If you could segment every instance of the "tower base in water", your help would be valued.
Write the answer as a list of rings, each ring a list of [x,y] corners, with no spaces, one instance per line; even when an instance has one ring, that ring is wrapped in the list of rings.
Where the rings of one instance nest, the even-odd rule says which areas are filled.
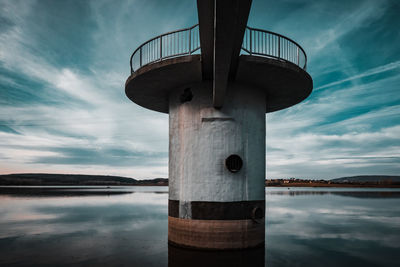
[[[161,35],[141,45],[131,56],[131,74],[125,85],[126,95],[138,105],[158,112],[169,113],[169,184],[168,239],[170,243],[184,247],[218,250],[241,249],[263,246],[265,238],[265,176],[266,165],[265,114],[287,108],[304,100],[312,91],[312,79],[306,71],[307,59],[305,52],[299,45],[287,37],[267,31],[251,28],[246,26],[252,0],[217,1],[213,0],[197,0],[199,25]]]

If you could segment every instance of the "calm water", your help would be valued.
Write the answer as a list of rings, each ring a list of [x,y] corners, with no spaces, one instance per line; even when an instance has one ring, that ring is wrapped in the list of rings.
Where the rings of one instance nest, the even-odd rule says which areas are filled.
[[[57,187],[49,188],[31,187],[17,190],[1,187],[0,192],[0,266],[84,265],[97,266],[101,265],[138,266],[302,266],[400,266],[400,190],[378,189],[358,189],[266,188],[266,248],[241,252],[197,252],[167,246],[167,219],[168,187]]]

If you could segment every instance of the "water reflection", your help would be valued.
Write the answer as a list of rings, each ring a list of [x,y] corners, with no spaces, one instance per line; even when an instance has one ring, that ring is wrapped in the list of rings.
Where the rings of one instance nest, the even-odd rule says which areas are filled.
[[[167,219],[168,187],[96,187],[30,187],[15,189],[0,187],[0,266],[61,266],[65,265],[84,266],[233,266],[290,266],[397,266],[400,261],[400,213],[399,190],[368,189],[284,188],[266,188],[266,248],[248,251],[220,252],[194,251],[167,246],[168,226]]]
[[[129,191],[110,190],[106,188],[104,189],[96,189],[98,190],[79,188],[29,188],[6,188],[2,187],[4,188],[0,188],[0,196],[3,195],[11,197],[65,197],[82,196],[80,197],[87,196],[105,196],[125,194],[129,194],[134,193]]]
[[[78,187],[70,186],[48,186],[44,187],[36,186],[0,186],[0,196],[17,197],[60,197],[83,196],[105,196],[126,194],[141,193],[162,194],[166,194],[169,192],[162,188],[159,190],[154,190],[154,187],[150,188],[146,188],[120,187],[114,187],[106,186],[108,187],[92,186],[82,186]]]
[[[210,251],[198,250],[179,248],[172,245],[168,245],[168,267],[188,267],[186,266],[197,267],[245,267],[251,266],[254,267],[262,267],[265,263],[265,247],[254,248],[254,249],[230,251]]]

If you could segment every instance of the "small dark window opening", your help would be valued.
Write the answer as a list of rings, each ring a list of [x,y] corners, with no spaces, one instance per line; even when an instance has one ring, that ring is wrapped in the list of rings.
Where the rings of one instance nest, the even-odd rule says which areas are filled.
[[[233,173],[239,172],[243,165],[243,162],[240,156],[236,155],[231,155],[225,160],[225,164],[228,170]]]
[[[263,211],[261,207],[256,207],[253,210],[253,214],[251,215],[255,218],[253,219],[262,219],[264,216]]]
[[[193,98],[193,94],[190,88],[186,88],[182,94],[180,96],[180,102],[183,103],[191,101]]]
[[[262,221],[263,216],[264,218],[264,213],[262,208],[258,206],[254,208],[253,208],[251,216],[252,220],[256,223],[261,223]]]

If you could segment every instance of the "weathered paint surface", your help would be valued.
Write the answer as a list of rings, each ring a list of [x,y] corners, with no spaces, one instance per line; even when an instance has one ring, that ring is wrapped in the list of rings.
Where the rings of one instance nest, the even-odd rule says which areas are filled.
[[[191,218],[190,201],[218,201],[223,202],[230,201],[265,200],[265,122],[266,100],[265,91],[238,84],[228,84],[228,88],[224,106],[220,109],[213,108],[212,93],[212,83],[203,82],[177,89],[171,93],[169,101],[169,133],[170,137],[169,150],[169,200],[180,200],[180,218]],[[232,173],[224,166],[225,159],[232,154],[238,154],[243,160],[243,167],[238,173]],[[187,87],[191,90],[193,97],[191,101],[181,103],[180,97]]]

